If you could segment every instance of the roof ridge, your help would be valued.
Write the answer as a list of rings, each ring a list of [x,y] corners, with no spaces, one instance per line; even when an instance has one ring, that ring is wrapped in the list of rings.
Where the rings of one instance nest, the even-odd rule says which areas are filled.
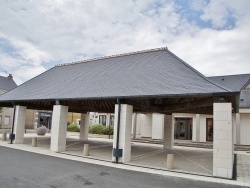
[[[250,73],[245,73],[243,74],[238,74],[224,75],[212,76],[208,76],[208,78],[220,77],[224,77],[235,76],[241,76],[245,75],[246,77],[246,75],[250,76]]]
[[[183,64],[189,68],[201,77],[212,84],[228,92],[231,91],[231,89],[230,91],[227,87],[226,89],[225,87],[213,82],[207,78],[207,77],[197,70],[183,60],[173,53],[167,49],[168,52],[176,58],[180,60]]]
[[[248,79],[248,81],[244,84],[240,90],[242,90],[246,88],[250,83],[250,79]]]
[[[88,62],[99,60],[107,59],[116,57],[129,56],[127,55],[139,54],[144,53],[158,51],[165,50],[169,49],[166,47],[163,47],[159,48],[149,49],[132,52],[129,52],[125,53],[112,55],[99,57],[90,59],[83,60],[74,62],[59,64],[55,65],[55,67],[64,66],[66,66],[76,64]]]

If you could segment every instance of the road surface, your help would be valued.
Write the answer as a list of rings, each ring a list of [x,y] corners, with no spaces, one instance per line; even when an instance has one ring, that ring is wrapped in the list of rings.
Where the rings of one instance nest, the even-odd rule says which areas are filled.
[[[224,184],[205,182],[173,177],[162,176],[140,172],[136,172],[127,170],[119,169],[98,165],[74,161],[43,155],[8,148],[4,147],[0,147],[0,188],[79,188],[83,187],[96,188],[147,188],[160,187],[164,188],[171,187],[181,188],[206,187],[216,187],[220,188],[227,187],[238,187]]]

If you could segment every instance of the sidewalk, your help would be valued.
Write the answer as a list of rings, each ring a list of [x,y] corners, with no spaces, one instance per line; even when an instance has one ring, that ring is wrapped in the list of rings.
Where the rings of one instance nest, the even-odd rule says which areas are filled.
[[[162,175],[191,179],[212,182],[216,182],[234,185],[250,186],[250,182],[247,182],[247,178],[238,179],[238,181],[229,180],[211,177],[197,175],[177,172],[166,170],[154,168],[149,168],[140,166],[136,166],[132,163],[124,164],[115,164],[108,161],[96,159],[88,157],[84,157],[80,155],[76,156],[77,155],[71,155],[63,153],[56,153],[49,150],[50,134],[48,134],[44,137],[39,137],[38,142],[38,147],[31,147],[31,137],[35,135],[32,134],[25,134],[25,144],[9,144],[9,141],[0,141],[0,145],[3,146],[26,151],[33,152],[41,154],[73,160],[79,161],[96,164],[117,168],[125,169],[129,170],[138,171],[155,174]],[[67,137],[68,141],[67,142],[67,151],[70,147],[69,151],[74,151],[75,147],[75,143],[79,143],[78,134],[73,134],[69,133]],[[91,135],[89,139],[90,142],[95,143],[102,142],[107,145],[111,144],[111,150],[112,148],[112,139],[96,138],[91,137],[95,135]],[[139,144],[133,142],[132,145],[137,145],[137,147],[144,149],[143,146],[144,145],[150,146],[150,144],[144,143],[137,143]],[[242,151],[241,155],[245,156],[246,159],[244,159],[245,163],[249,164],[247,160],[250,156],[250,154],[245,155]],[[108,152],[109,160],[111,160],[111,152]],[[178,149],[184,148],[180,146],[174,147]],[[205,149],[199,148],[197,149],[201,151]],[[194,148],[190,148],[190,150],[197,150]],[[98,151],[100,151],[100,147],[97,147]],[[159,154],[153,152],[153,154]]]

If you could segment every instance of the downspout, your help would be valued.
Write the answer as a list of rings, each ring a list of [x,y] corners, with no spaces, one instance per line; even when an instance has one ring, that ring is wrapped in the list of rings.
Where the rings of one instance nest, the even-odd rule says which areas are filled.
[[[12,129],[10,137],[11,140],[10,144],[12,144],[14,139],[14,133],[13,135],[14,131],[15,115],[16,111],[16,107],[14,104],[14,111],[13,116]]]
[[[117,152],[119,148],[119,141],[120,127],[120,120],[121,108],[120,99],[117,99],[118,107],[118,117],[117,128],[117,132],[116,147]],[[117,155],[116,159],[116,163],[118,163],[118,158],[119,158]]]

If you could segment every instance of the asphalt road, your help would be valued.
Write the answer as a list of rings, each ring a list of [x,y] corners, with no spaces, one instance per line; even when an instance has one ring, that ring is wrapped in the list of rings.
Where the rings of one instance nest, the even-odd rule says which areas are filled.
[[[74,161],[52,157],[28,152],[2,147],[0,147],[0,188],[55,188],[78,188],[82,187],[97,188],[136,188],[171,187],[187,188],[200,187],[216,187],[220,188],[227,187],[238,187],[224,184],[213,183],[191,180],[180,178],[162,176],[145,173],[113,168],[92,164]]]

